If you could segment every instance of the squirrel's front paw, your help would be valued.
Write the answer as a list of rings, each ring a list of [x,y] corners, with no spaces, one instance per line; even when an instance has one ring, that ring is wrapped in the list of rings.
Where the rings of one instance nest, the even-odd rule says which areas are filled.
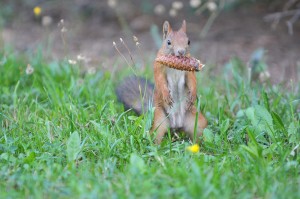
[[[194,103],[190,101],[187,101],[186,108],[186,110],[191,110],[191,109],[194,105]]]
[[[164,98],[165,103],[172,107],[173,103],[173,99],[172,99],[171,95],[169,95]]]
[[[167,91],[163,93],[163,99],[166,104],[170,106],[174,105],[173,104],[173,100],[169,91]]]
[[[193,107],[196,100],[196,96],[194,96],[189,93],[186,105],[186,110],[191,110],[192,106]]]

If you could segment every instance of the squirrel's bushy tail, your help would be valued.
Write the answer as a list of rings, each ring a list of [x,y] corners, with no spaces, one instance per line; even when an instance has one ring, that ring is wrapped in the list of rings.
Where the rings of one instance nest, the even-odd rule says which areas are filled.
[[[133,76],[131,76],[126,78],[116,87],[116,92],[118,100],[124,104],[125,109],[131,109],[135,111],[138,115],[145,113],[149,108],[152,104],[153,100],[154,86],[155,85],[144,78]]]

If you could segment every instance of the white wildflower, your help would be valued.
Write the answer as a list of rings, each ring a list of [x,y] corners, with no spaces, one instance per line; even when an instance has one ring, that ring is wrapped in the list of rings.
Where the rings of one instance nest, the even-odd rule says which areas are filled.
[[[201,0],[190,0],[190,5],[192,8],[196,8],[200,6],[201,4]]]
[[[259,74],[259,78],[260,82],[265,82],[270,78],[270,74],[269,71],[264,71]]]
[[[90,67],[89,69],[88,67],[87,73],[91,75],[96,73],[96,68],[94,67]]]
[[[160,4],[159,4],[157,5],[156,5],[154,9],[154,13],[157,15],[161,15],[165,13],[165,9],[166,10],[164,5]]]
[[[34,69],[29,63],[26,68],[26,73],[27,75],[31,75],[34,71]]]
[[[117,4],[117,0],[108,0],[107,3],[109,7],[114,8],[115,8]]]
[[[78,56],[77,54],[77,59],[78,61],[82,61],[86,60],[86,57],[81,54],[79,54]]]
[[[217,8],[217,4],[214,2],[211,1],[207,3],[207,7],[209,11],[210,10],[212,12],[216,10]]]
[[[134,42],[138,42],[138,38],[135,36],[133,36],[133,38]]]
[[[176,17],[177,15],[177,10],[176,10],[172,8],[169,12],[169,15],[172,17]]]
[[[64,25],[64,19],[61,19],[57,25],[59,27],[65,26]]]
[[[42,19],[42,25],[46,27],[47,26],[51,25],[53,20],[52,19],[50,16],[43,16]]]
[[[62,27],[61,32],[63,33],[67,32],[67,29],[64,27]]]
[[[183,8],[183,3],[180,1],[174,1],[172,4],[172,8],[176,10],[179,10]]]
[[[76,62],[78,61],[69,59],[68,62],[69,64],[74,65],[78,63]]]

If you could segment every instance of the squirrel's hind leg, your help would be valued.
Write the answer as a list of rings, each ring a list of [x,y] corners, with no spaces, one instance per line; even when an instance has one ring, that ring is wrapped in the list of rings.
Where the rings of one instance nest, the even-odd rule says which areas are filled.
[[[183,130],[188,134],[192,141],[193,139],[194,141],[194,129],[196,118],[196,111],[197,113],[196,107],[192,107],[191,110],[186,113],[186,115],[184,123]],[[207,125],[207,121],[205,117],[200,113],[198,115],[198,120],[196,136],[196,142],[200,141],[199,140],[200,135],[201,136],[204,129]]]
[[[170,125],[169,120],[165,113],[161,107],[155,107],[154,118],[151,130],[150,129],[150,134],[152,134],[156,131],[157,132],[156,136],[155,141],[156,144],[160,144],[162,140],[163,137],[167,131]]]

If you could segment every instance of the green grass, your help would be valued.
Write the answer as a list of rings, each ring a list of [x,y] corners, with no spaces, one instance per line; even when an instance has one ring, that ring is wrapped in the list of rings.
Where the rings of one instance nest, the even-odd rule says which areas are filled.
[[[192,154],[185,149],[191,144],[182,136],[177,142],[170,142],[170,138],[166,137],[160,146],[154,145],[148,135],[150,116],[136,116],[130,111],[124,111],[123,106],[116,101],[114,89],[120,78],[99,69],[96,74],[88,74],[81,71],[79,66],[69,65],[67,61],[49,62],[44,61],[41,54],[26,56],[18,55],[6,50],[0,54],[0,198],[298,198],[300,194],[299,157],[300,132],[299,123],[299,90],[292,88],[288,90],[277,86],[270,86],[257,83],[250,83],[244,74],[242,64],[235,60],[225,66],[221,74],[215,74],[207,68],[204,72],[197,74],[201,108],[208,118],[209,126],[204,132],[203,141],[200,147],[200,153]],[[28,62],[35,68],[33,74],[27,75],[25,71]],[[124,70],[125,75],[130,74],[130,70]],[[151,76],[151,72],[145,75]]]

